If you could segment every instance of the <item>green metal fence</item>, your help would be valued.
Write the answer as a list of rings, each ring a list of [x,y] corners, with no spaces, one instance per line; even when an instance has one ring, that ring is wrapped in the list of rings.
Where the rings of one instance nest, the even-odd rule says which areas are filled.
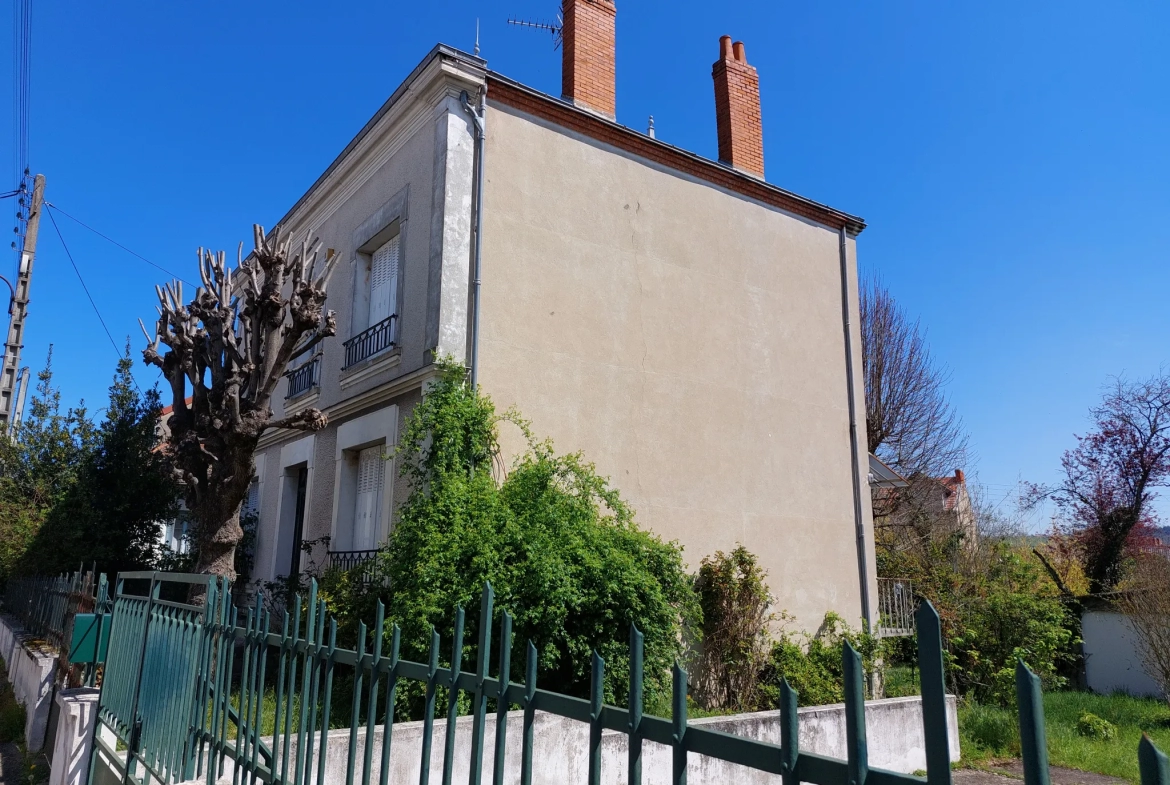
[[[520,784],[531,785],[534,774],[534,729],[537,710],[588,725],[588,783],[600,785],[603,730],[626,734],[629,753],[623,772],[628,785],[642,785],[645,741],[672,748],[671,783],[686,784],[690,752],[780,776],[783,785],[951,785],[951,771],[939,619],[927,601],[916,612],[926,765],[925,778],[869,767],[864,710],[863,671],[859,655],[847,644],[844,655],[847,758],[835,759],[800,750],[796,693],[785,683],[780,696],[781,745],[747,739],[687,723],[687,672],[675,665],[671,717],[654,717],[643,712],[643,643],[637,628],[630,631],[629,703],[624,707],[603,704],[604,660],[593,654],[591,696],[586,700],[538,688],[534,645],[528,641],[523,680],[513,681],[511,615],[496,610],[490,584],[482,593],[476,662],[464,664],[464,610],[455,609],[452,649],[443,667],[438,634],[434,629],[427,663],[401,659],[399,629],[386,623],[380,604],[372,627],[360,624],[356,651],[337,647],[337,627],[312,583],[305,603],[300,597],[276,620],[259,599],[245,612],[233,607],[227,582],[202,577],[143,573],[118,576],[108,671],[99,704],[99,722],[116,736],[117,744],[98,739],[94,750],[122,771],[123,781],[145,782],[147,775],[163,784],[205,776],[209,785],[229,773],[233,784],[341,785],[328,776],[329,722],[341,683],[350,702],[344,785],[388,785],[391,768],[395,697],[400,686],[413,681],[425,691],[419,785],[428,785],[435,742],[442,745],[441,783],[451,785],[456,747],[456,723],[448,722],[440,740],[434,739],[436,702],[444,691],[448,716],[456,715],[461,696],[471,699],[470,785],[503,784],[508,733],[521,734]],[[1021,662],[1018,677],[1026,784],[1048,785],[1039,681]],[[1140,754],[1144,785],[1169,785],[1166,758],[1145,739]],[[205,586],[205,606],[164,599],[160,591],[168,583]],[[496,734],[492,750],[484,748],[489,701],[495,701]],[[511,706],[524,710],[521,718],[508,717]],[[266,686],[274,690],[274,705],[266,702]],[[376,736],[384,742],[375,761]]]
[[[3,600],[4,610],[18,619],[26,632],[42,640],[59,653],[58,676],[62,682],[69,681],[71,685],[94,682],[98,669],[98,660],[96,648],[93,656],[75,657],[72,648],[75,619],[80,615],[99,615],[109,611],[108,587],[105,575],[81,570],[74,573],[51,577],[32,577],[12,578],[7,582]]]

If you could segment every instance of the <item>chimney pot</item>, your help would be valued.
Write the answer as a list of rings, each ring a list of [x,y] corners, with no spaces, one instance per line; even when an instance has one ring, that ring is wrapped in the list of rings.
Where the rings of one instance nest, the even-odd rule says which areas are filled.
[[[617,9],[613,0],[562,0],[562,90],[564,98],[574,104],[613,119],[616,114],[615,18]]]
[[[965,475],[962,469],[955,469],[955,476],[956,480],[960,483],[965,483]]]
[[[743,42],[732,43],[729,35],[720,38],[721,58],[714,63],[712,72],[714,83],[719,155],[720,160],[736,169],[760,178],[764,177],[764,166],[759,81],[756,69],[748,64]]]

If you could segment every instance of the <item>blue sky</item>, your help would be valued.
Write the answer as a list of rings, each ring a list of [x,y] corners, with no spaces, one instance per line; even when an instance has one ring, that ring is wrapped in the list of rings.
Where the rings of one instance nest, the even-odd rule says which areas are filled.
[[[879,273],[908,312],[921,318],[936,358],[951,370],[950,394],[971,435],[974,471],[991,496],[1005,496],[1018,480],[1050,481],[1110,374],[1149,375],[1170,359],[1170,259],[1170,90],[1169,5],[1165,3],[837,2],[636,3],[618,0],[618,120],[642,131],[653,113],[659,138],[710,157],[717,154],[710,71],[721,33],[742,40],[761,77],[767,176],[775,184],[864,217],[869,225],[858,243],[862,270]],[[506,18],[553,19],[557,0],[411,3],[87,3],[34,0],[31,162],[48,177],[48,201],[159,264],[191,278],[197,246],[233,249],[256,221],[269,225],[280,217],[437,41],[471,50],[479,17],[482,54],[494,69],[549,93],[560,94],[560,56],[546,34],[510,28]],[[48,222],[42,228],[24,362],[39,369],[51,341],[64,398],[102,405],[116,356]],[[129,334],[137,354],[143,340],[135,320],[153,313],[153,285],[164,275],[58,214],[61,231],[119,346]],[[12,157],[10,101],[0,101],[0,149]],[[153,385],[157,374],[139,365],[139,384]],[[11,221],[11,200],[0,208]]]

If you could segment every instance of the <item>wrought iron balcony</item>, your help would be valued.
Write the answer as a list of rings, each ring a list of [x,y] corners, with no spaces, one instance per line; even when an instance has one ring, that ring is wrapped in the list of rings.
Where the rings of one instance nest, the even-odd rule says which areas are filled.
[[[344,342],[345,354],[345,369],[396,345],[396,332],[397,314],[391,316],[371,326]]]
[[[878,577],[877,581],[878,587],[878,605],[879,617],[877,633],[879,637],[890,637],[911,636],[915,635],[915,613],[919,602],[914,595],[911,581],[906,579],[882,578]]]
[[[374,578],[375,557],[381,552],[381,549],[341,551],[327,551],[326,567],[340,569],[350,573],[358,568],[360,573],[358,577],[363,584],[371,583]]]
[[[318,384],[318,374],[319,358],[315,357],[297,369],[285,373],[288,381],[286,396],[286,400],[295,398],[307,392]]]

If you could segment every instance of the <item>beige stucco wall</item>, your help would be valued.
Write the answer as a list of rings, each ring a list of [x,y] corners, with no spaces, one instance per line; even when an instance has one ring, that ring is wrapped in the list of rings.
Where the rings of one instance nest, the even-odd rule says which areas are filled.
[[[635,507],[639,521],[667,539],[678,539],[693,570],[704,555],[742,543],[760,557],[778,605],[811,631],[830,609],[857,623],[861,614],[851,475],[838,233],[669,171],[489,104],[486,159],[480,381],[500,408],[515,405],[562,452],[583,451]],[[854,244],[849,242],[856,374],[860,383]],[[514,453],[520,446],[518,434],[504,433],[506,447]],[[859,429],[864,436],[863,398],[858,386]],[[870,522],[868,488],[863,487],[865,519]],[[872,544],[868,558],[871,586],[873,577]]]

